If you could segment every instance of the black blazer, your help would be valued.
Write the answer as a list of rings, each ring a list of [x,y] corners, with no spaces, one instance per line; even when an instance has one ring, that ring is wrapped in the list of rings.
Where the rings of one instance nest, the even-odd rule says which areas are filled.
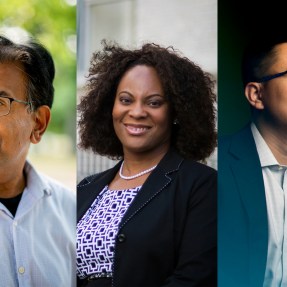
[[[218,287],[262,287],[263,285],[267,257],[268,239],[268,234],[267,211],[263,178],[260,162],[253,136],[249,125],[239,132],[231,136],[219,139],[218,156]]]
[[[168,287],[193,286],[216,286],[217,275],[216,262],[217,226],[216,222],[217,212],[217,196],[216,192],[217,186],[217,174],[215,170],[202,164],[189,160],[185,160],[174,151],[169,151],[148,178],[124,216],[120,225],[116,241],[113,271],[113,287],[153,287],[164,286]],[[83,216],[101,190],[112,181],[119,169],[120,163],[113,168],[95,176],[89,177],[81,182],[78,188],[78,221]]]

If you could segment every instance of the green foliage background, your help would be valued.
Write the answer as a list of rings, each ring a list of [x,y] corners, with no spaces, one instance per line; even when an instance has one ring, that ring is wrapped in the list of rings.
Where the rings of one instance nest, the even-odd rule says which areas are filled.
[[[54,103],[52,109],[52,119],[47,131],[58,133],[64,133],[70,136],[75,140],[76,114],[76,53],[70,48],[73,43],[76,47],[76,4],[72,5],[63,0],[0,0],[0,28],[5,29],[5,27],[20,27],[26,30],[30,34],[36,38],[49,50],[53,57],[56,69],[56,74],[54,83],[55,91]]]

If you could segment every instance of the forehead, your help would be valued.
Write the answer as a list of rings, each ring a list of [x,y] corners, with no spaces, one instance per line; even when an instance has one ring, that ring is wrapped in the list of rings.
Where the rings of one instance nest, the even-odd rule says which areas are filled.
[[[120,81],[118,89],[119,88],[120,88],[127,85],[133,87],[138,87],[139,89],[143,89],[143,90],[152,88],[152,89],[156,88],[157,89],[162,89],[162,86],[160,78],[155,68],[145,65],[137,65],[127,70],[124,74]]]
[[[287,70],[287,41],[286,43],[282,43],[275,46],[274,50],[275,54],[274,60],[275,60],[272,65],[272,71],[273,69],[275,73]]]
[[[25,95],[27,79],[22,67],[19,63],[19,65],[14,63],[8,63],[4,62],[6,63],[0,63],[0,92],[2,95],[4,94],[10,97],[14,97],[19,99],[24,98],[25,98]]]

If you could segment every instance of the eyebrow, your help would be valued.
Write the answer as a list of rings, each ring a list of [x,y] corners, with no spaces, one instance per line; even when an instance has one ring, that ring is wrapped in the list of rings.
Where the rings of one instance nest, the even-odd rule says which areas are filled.
[[[10,96],[6,93],[8,92],[2,91],[0,90],[0,96],[3,97],[7,97]]]
[[[148,98],[149,98],[157,96],[161,97],[165,99],[166,97],[163,95],[156,93],[155,94],[151,94],[145,97]],[[123,93],[127,94],[133,97],[135,96],[131,93],[127,91],[122,91],[117,94],[120,95]]]

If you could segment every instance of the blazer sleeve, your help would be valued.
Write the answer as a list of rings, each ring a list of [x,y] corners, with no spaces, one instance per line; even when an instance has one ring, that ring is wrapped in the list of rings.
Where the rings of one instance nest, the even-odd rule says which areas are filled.
[[[204,172],[196,181],[191,190],[182,234],[177,254],[177,264],[173,273],[166,281],[162,287],[179,287],[184,286],[189,287],[198,286],[213,287],[217,286],[217,172],[212,169],[208,169],[208,173]]]

